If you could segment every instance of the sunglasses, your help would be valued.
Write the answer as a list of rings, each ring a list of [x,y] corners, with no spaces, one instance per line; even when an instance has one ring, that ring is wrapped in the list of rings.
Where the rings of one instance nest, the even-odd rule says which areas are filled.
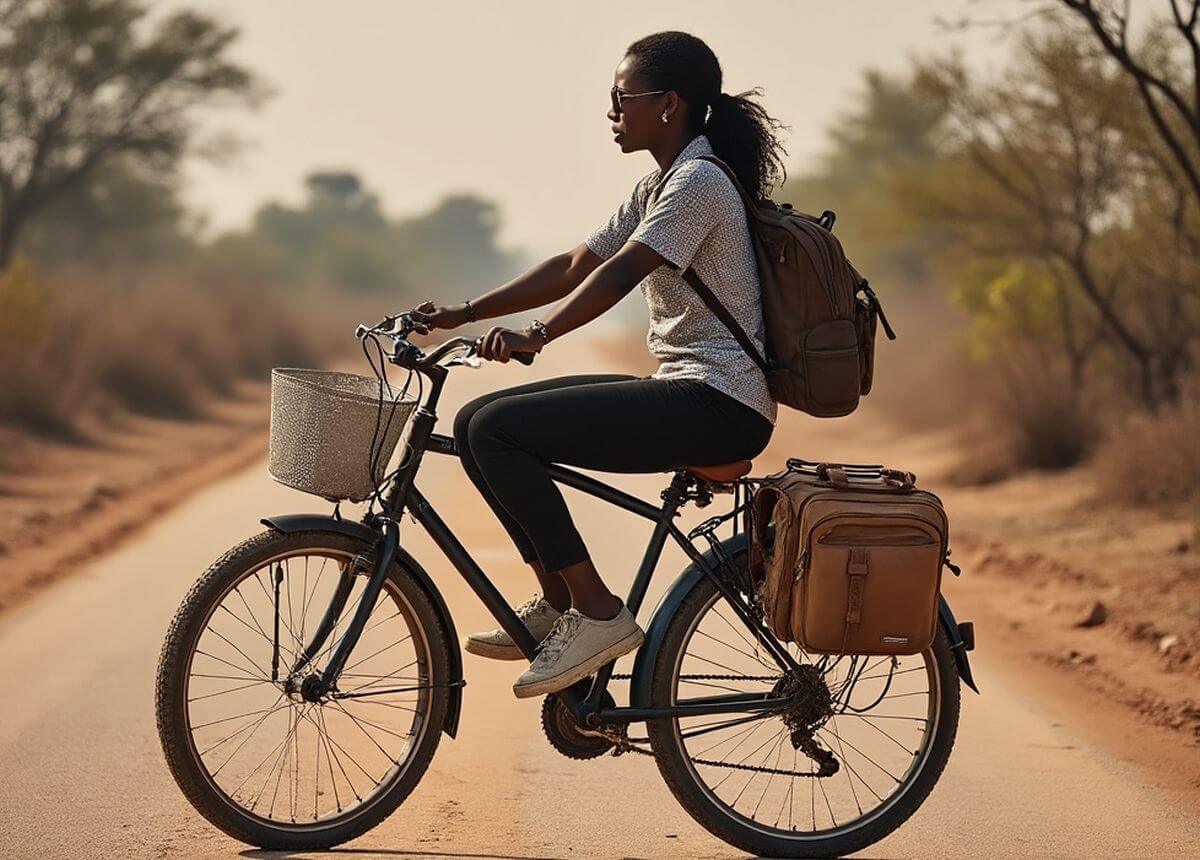
[[[612,108],[613,112],[619,115],[622,113],[622,106],[623,100],[645,96],[661,94],[668,92],[663,90],[648,91],[641,93],[628,93],[621,91],[614,86],[610,91]]]

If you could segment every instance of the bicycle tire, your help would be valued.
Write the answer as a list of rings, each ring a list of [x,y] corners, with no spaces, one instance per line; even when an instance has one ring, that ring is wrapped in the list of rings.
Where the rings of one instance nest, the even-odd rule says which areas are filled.
[[[295,532],[287,535],[270,529],[241,542],[215,561],[191,588],[171,622],[161,652],[156,677],[155,696],[157,729],[168,767],[186,798],[206,820],[236,840],[265,849],[286,850],[316,850],[331,847],[362,835],[383,821],[406,799],[422,778],[439,744],[448,704],[450,658],[447,649],[448,634],[423,587],[396,562],[388,569],[387,578],[403,597],[422,635],[429,662],[430,686],[429,704],[419,738],[409,756],[406,765],[375,799],[355,813],[322,824],[289,826],[252,815],[222,793],[209,778],[193,746],[187,720],[187,678],[191,649],[196,647],[209,617],[235,581],[282,554],[318,550],[333,551],[351,556],[371,548],[357,538],[330,532]]]
[[[841,857],[857,852],[881,840],[901,826],[924,802],[942,773],[953,748],[959,716],[959,680],[954,658],[944,632],[940,628],[933,644],[926,654],[932,653],[941,692],[938,722],[927,754],[916,776],[895,801],[858,827],[830,836],[802,835],[782,836],[754,824],[718,802],[691,766],[674,717],[647,721],[648,733],[659,770],[672,794],[694,820],[720,840],[752,854],[769,857]],[[704,576],[684,599],[671,621],[652,668],[651,707],[664,707],[674,703],[675,675],[688,636],[701,615],[722,599],[712,579]],[[734,563],[746,564],[744,553]]]

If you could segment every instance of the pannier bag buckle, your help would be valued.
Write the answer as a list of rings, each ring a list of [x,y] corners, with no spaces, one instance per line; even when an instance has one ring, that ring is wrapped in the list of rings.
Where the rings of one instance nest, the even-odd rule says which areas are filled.
[[[863,591],[866,577],[868,573],[867,552],[865,548],[855,547],[850,550],[847,572],[850,578],[848,598],[848,609],[846,619],[847,624],[858,624],[861,620],[861,615]]]

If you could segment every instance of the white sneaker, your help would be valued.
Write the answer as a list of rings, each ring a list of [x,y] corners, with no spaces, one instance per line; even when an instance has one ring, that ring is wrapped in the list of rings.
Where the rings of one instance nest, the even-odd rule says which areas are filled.
[[[567,688],[576,682],[593,674],[605,664],[637,649],[644,639],[644,634],[625,605],[612,620],[599,620],[583,615],[573,608],[562,614],[542,643],[528,670],[519,677],[512,688],[516,696],[522,698],[545,695]]]
[[[525,656],[509,635],[501,627],[487,632],[468,634],[464,644],[465,650],[475,655],[498,660],[524,660]],[[535,593],[529,600],[514,609],[536,641],[541,642],[546,637],[561,614],[539,594]]]

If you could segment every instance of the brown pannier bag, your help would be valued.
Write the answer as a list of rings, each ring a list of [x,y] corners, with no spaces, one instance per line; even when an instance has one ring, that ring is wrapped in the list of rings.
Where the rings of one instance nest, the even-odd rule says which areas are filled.
[[[796,641],[808,652],[829,654],[904,655],[920,653],[930,646],[936,632],[941,575],[948,562],[948,520],[940,499],[933,493],[915,488],[915,475],[877,465],[818,463],[792,458],[786,470],[767,477],[755,491],[747,508],[750,573],[759,593],[769,630],[781,641]],[[774,526],[773,542],[767,533]]]

